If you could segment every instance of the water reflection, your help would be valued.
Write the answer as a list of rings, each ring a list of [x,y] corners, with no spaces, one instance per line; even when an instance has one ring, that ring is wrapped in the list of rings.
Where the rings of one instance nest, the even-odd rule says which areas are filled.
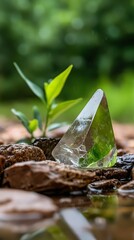
[[[92,223],[92,232],[95,236],[97,240],[103,240],[105,235],[105,240],[113,239],[114,240],[118,239],[125,240],[133,240],[134,238],[134,203],[132,198],[124,197],[124,198],[120,196],[114,195],[109,196],[109,195],[100,195],[96,196],[92,196],[90,197],[92,205],[88,208],[85,208],[83,211],[84,216]]]
[[[108,195],[88,195],[87,197],[83,196],[70,196],[66,198],[71,201],[65,201],[65,196],[63,201],[57,198],[56,203],[60,205],[61,210],[51,219],[43,219],[33,231],[33,228],[29,229],[29,232],[19,233],[19,228],[20,230],[25,223],[20,224],[16,223],[16,227],[8,228],[6,230],[7,222],[2,225],[0,221],[0,239],[3,240],[45,240],[43,239],[52,240],[116,240],[134,240],[134,204],[133,197],[120,196],[115,193]]]

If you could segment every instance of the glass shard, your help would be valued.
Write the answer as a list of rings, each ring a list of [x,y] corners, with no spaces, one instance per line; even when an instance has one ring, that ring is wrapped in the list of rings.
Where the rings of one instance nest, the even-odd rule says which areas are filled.
[[[77,167],[88,168],[97,168],[110,167],[114,165],[116,161],[116,157],[117,153],[112,125],[110,116],[107,101],[104,92],[99,88],[94,94],[67,131],[53,150],[52,154],[56,161],[66,164],[73,165]]]

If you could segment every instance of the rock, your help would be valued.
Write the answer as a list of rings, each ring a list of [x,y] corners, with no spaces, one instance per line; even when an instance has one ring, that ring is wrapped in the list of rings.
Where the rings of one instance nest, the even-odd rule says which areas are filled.
[[[118,192],[120,195],[125,197],[134,199],[134,180],[131,181],[121,186],[118,190]]]
[[[64,192],[68,192],[78,190],[82,190],[86,189],[88,184],[96,181],[110,179],[114,178],[119,180],[124,179],[128,176],[127,170],[116,168],[101,169],[93,170],[86,170],[76,169],[68,165],[60,164],[56,162],[46,160],[41,162],[35,162],[33,161],[29,162],[17,163],[10,167],[4,170],[4,174],[3,187],[9,187],[19,189],[23,189],[32,191],[43,192],[50,194],[61,194]]]
[[[124,191],[130,192],[128,191],[133,191],[134,194],[134,180],[131,181],[123,185],[119,188],[119,192],[123,191],[126,192]]]
[[[125,154],[117,158],[117,161],[116,166],[120,167],[124,167],[130,165],[132,167],[134,167],[134,154]]]
[[[34,140],[33,145],[42,149],[45,155],[47,160],[52,160],[56,161],[55,160],[52,155],[52,151],[55,147],[59,141],[61,139],[59,138],[49,138],[43,137],[45,138],[39,138],[35,139],[35,142]]]
[[[16,235],[19,234],[31,232],[36,231],[40,229],[44,229],[48,227],[53,224],[54,224],[54,220],[53,216],[56,211],[57,211],[57,207],[54,203],[49,197],[41,195],[36,193],[23,191],[22,190],[0,189],[0,239],[7,240],[15,240],[20,239],[20,235]]]
[[[0,202],[0,214],[9,214],[11,218],[12,213],[13,214],[37,214],[41,214],[41,218],[50,216],[57,210],[57,208],[54,204],[51,199],[45,196],[35,193],[17,190],[5,189],[0,189],[0,197],[1,195]]]
[[[11,220],[11,217],[18,219],[21,218],[22,214],[24,214],[23,218],[27,218],[29,213],[33,215],[33,218],[37,216],[33,214],[39,214],[41,218],[43,217],[47,217],[52,216],[55,211],[56,213],[57,208],[54,204],[52,200],[50,198],[36,193],[23,191],[22,190],[4,189],[0,189],[0,216],[4,218],[5,216],[5,218],[9,216]],[[21,214],[20,216],[18,215]]]
[[[126,154],[124,155],[123,155],[117,158],[117,164],[116,162],[115,167],[122,168],[122,169],[126,169],[128,172],[128,178],[132,179],[133,177],[134,161],[134,154]]]
[[[3,171],[5,167],[5,163],[6,159],[5,156],[1,155],[0,156],[0,172],[2,172]]]
[[[88,190],[89,188],[90,192],[97,193],[107,192],[112,191],[116,189],[118,184],[119,184],[119,181],[116,179],[110,179],[108,180],[103,180],[94,182],[88,185]]]
[[[4,145],[0,145],[0,155],[3,155],[5,158],[5,167],[7,167],[17,162],[21,162],[31,160],[39,161],[47,159],[46,158],[43,152],[40,148],[33,146],[29,145],[22,143],[24,144],[14,144]]]

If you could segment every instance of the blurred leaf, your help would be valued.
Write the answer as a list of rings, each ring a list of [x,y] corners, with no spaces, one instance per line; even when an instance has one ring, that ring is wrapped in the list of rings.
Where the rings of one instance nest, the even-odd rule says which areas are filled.
[[[46,95],[48,106],[50,106],[52,102],[60,93],[65,83],[67,78],[70,73],[73,66],[71,64],[66,70],[61,73],[56,77],[49,83],[44,83],[44,87]]]
[[[55,130],[56,129],[67,125],[67,122],[62,122],[60,123],[61,122],[58,123],[50,124],[47,129],[49,131]]]
[[[34,119],[37,119],[38,121],[38,125],[40,129],[41,131],[42,129],[42,120],[39,110],[37,106],[34,106],[33,109],[33,113]]]
[[[38,127],[38,120],[37,119],[33,119],[29,121],[29,125],[28,126],[30,133],[33,133]]]
[[[82,98],[78,98],[80,99],[65,101],[64,102],[57,104],[54,108],[53,107],[49,113],[49,123],[53,121],[53,120],[59,116],[64,112],[73,106],[78,103],[82,100]]]
[[[16,63],[14,63],[14,65],[19,74],[22,78],[27,84],[34,94],[38,97],[43,101],[44,104],[45,101],[44,94],[41,88],[37,85],[29,80],[24,74]]]
[[[16,109],[11,109],[12,113],[20,120],[23,125],[27,130],[29,133],[29,122],[27,118],[22,112],[18,111],[14,110]]]
[[[32,141],[32,138],[30,136],[29,138],[27,137],[23,138],[22,138],[15,142],[18,144],[19,143],[25,143],[30,145]]]

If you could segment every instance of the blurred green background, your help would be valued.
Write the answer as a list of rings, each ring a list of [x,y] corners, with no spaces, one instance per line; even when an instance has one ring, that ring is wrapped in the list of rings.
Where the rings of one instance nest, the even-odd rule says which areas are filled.
[[[125,1],[119,0],[114,1],[108,0],[61,0],[57,1],[53,0],[46,1],[42,0],[5,0],[0,2],[0,115],[3,115],[14,118],[9,109],[13,107],[30,115],[31,109],[31,105],[38,103],[24,82],[20,77],[13,65],[13,61],[17,62],[27,77],[42,86],[43,82],[53,78],[72,63],[74,67],[62,93],[61,98],[66,100],[81,97],[85,98],[83,102],[73,110],[68,112],[68,117],[70,121],[76,115],[84,104],[94,92],[97,88],[101,88],[105,91],[108,101],[110,110],[113,120],[124,122],[134,122],[134,21],[134,13],[133,15],[134,0],[129,0]]]

